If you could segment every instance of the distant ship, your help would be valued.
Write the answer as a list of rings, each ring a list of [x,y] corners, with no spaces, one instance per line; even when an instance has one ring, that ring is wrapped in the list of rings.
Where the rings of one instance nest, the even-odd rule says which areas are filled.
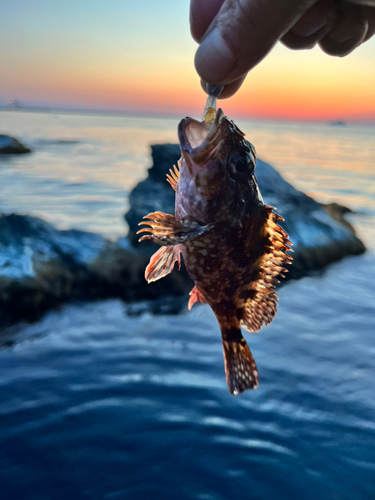
[[[329,122],[329,125],[336,126],[346,126],[346,123],[344,121],[338,120],[337,121],[333,121]]]

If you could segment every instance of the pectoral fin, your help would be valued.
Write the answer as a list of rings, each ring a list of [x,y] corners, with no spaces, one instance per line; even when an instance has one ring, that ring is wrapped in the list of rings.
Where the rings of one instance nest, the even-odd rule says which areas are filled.
[[[162,246],[177,245],[183,243],[189,239],[193,239],[204,234],[206,232],[213,227],[213,222],[205,226],[200,226],[196,223],[192,222],[184,223],[177,220],[173,215],[160,212],[153,212],[143,218],[148,220],[144,220],[138,224],[151,226],[148,228],[142,228],[137,233],[147,232],[151,233],[141,237],[138,241],[150,240]]]
[[[157,252],[153,254],[147,267],[145,271],[145,278],[148,283],[156,281],[162,278],[171,273],[174,267],[175,262],[178,262],[178,270],[180,270],[181,264],[180,253],[180,249],[179,244],[175,246],[164,246],[160,248]]]

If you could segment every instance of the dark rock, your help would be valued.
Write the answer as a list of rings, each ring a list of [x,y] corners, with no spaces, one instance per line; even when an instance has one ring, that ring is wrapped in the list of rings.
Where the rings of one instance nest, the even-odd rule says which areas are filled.
[[[59,231],[46,222],[38,218],[13,214],[8,215],[0,214],[0,325],[7,325],[22,320],[33,321],[37,319],[47,310],[70,300],[88,300],[112,297],[119,297],[127,301],[146,299],[153,300],[165,295],[181,295],[189,291],[185,274],[176,273],[152,287],[144,280],[144,271],[149,259],[148,255],[134,250],[125,237],[114,243],[98,235],[76,230]]]
[[[293,265],[289,267],[288,278],[298,278],[313,270],[318,270],[335,261],[349,255],[362,254],[365,250],[364,244],[355,236],[354,228],[343,218],[348,209],[334,205],[324,206],[305,194],[295,189],[292,185],[285,181],[275,169],[265,162],[258,159],[256,173],[260,190],[266,204],[271,205],[277,208],[277,212],[285,218],[285,222],[281,224],[288,233],[293,244]],[[176,163],[180,156],[179,145],[166,145],[151,146],[154,165],[149,171],[149,177],[137,185],[132,192],[129,199],[131,208],[125,217],[129,225],[129,239],[133,245],[137,245],[138,236],[135,234],[142,217],[152,211],[160,210],[169,213],[174,213],[174,192],[166,181],[165,176],[171,166]],[[152,244],[147,244],[147,252],[152,253],[157,247]],[[142,243],[144,249],[147,243]]]
[[[353,213],[353,211],[349,208],[338,204],[334,202],[329,204],[322,204],[322,206],[327,213],[334,219],[344,226],[347,230],[353,234],[355,234],[355,231],[352,225],[345,219],[345,215]]]
[[[158,247],[151,243],[137,244],[138,224],[147,213],[157,210],[174,213],[174,192],[166,181],[165,176],[169,169],[179,159],[180,151],[178,145],[152,146],[154,165],[149,171],[149,177],[137,185],[130,195],[130,209],[126,217],[130,227],[129,238],[121,238],[116,242],[112,242],[99,235],[76,230],[60,231],[41,219],[29,216],[0,214],[0,325],[6,325],[22,320],[32,321],[38,319],[45,311],[71,300],[87,300],[118,297],[128,302],[148,301],[147,308],[172,312],[177,310],[187,303],[187,295],[193,284],[184,268],[150,285],[144,280],[144,271],[150,256]],[[365,250],[363,244],[354,234],[354,230],[344,218],[346,209],[338,206],[323,206],[291,186],[268,164],[258,160],[257,173],[260,187],[266,203],[278,207],[278,212],[287,220],[283,224],[294,244],[294,261],[287,276],[296,278],[316,269],[321,269],[328,264],[345,256],[360,254]],[[133,313],[137,313],[139,307],[135,306]]]
[[[139,230],[138,224],[144,216],[153,211],[162,211],[173,214],[175,205],[174,196],[174,192],[166,181],[166,175],[173,166],[176,165],[181,156],[179,144],[167,144],[163,145],[151,145],[153,165],[148,171],[148,178],[140,182],[131,192],[129,198],[129,202],[130,208],[125,218],[129,226],[128,238],[134,246],[138,246],[138,237],[135,233]],[[142,246],[154,249],[157,247],[153,244],[144,242]]]
[[[150,169],[148,169],[150,179],[157,182],[165,181],[165,176],[169,169],[176,165],[181,156],[180,147],[178,144],[161,144],[159,145],[152,145],[151,148],[152,153],[153,165]]]
[[[16,139],[6,135],[0,135],[0,154],[19,154],[30,153],[31,151],[30,149],[26,147]]]

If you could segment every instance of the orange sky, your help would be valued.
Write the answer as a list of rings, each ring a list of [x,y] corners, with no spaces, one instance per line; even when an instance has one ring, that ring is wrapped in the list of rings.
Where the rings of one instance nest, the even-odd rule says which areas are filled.
[[[26,4],[20,0],[15,0],[5,8],[0,35],[0,65],[7,70],[0,73],[0,105],[10,98],[19,99],[24,105],[41,105],[51,107],[90,108],[184,115],[200,115],[205,99],[193,66],[193,59],[196,47],[189,34],[188,17],[188,2],[140,0],[136,3],[129,0],[111,0],[104,5],[96,1],[82,0],[78,3],[38,0]],[[374,38],[344,59],[329,57],[316,48],[311,51],[295,52],[278,45],[270,55],[249,75],[245,84],[235,97],[220,103],[228,115],[252,118],[375,121],[375,42]]]

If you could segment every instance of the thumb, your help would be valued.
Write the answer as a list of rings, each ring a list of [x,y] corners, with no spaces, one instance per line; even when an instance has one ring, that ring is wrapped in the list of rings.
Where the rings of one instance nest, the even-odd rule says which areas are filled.
[[[207,31],[195,56],[195,62],[196,70],[203,80],[214,85],[227,85],[243,76],[263,59],[276,43],[303,14],[306,10],[318,0],[225,0],[222,6]]]

